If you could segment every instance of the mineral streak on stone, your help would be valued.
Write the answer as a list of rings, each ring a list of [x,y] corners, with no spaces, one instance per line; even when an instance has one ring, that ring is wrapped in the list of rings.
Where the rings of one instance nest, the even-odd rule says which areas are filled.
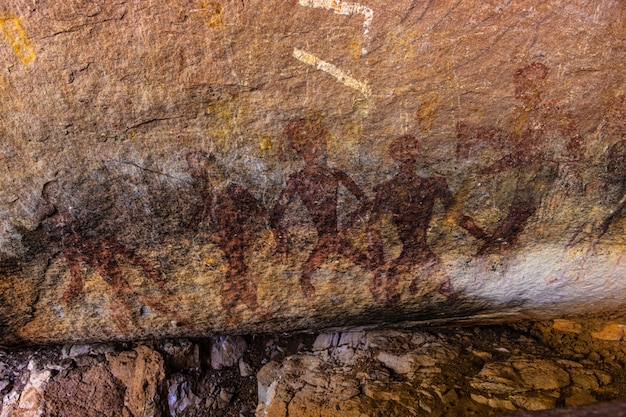
[[[3,99],[0,103],[0,333],[3,344],[109,340],[273,331],[412,322],[481,321],[529,316],[546,319],[559,315],[618,308],[626,294],[625,220],[626,216],[626,87],[623,66],[626,42],[626,7],[623,1],[492,1],[382,2],[271,1],[65,2],[4,2],[0,7],[0,87]]]

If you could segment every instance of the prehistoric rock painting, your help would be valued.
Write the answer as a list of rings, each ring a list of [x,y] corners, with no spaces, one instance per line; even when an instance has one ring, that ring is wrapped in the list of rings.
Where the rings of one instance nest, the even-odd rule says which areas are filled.
[[[521,103],[520,114],[516,115],[510,124],[508,131],[496,128],[470,127],[464,124],[458,125],[458,133],[457,158],[468,158],[474,149],[469,140],[470,138],[478,142],[480,146],[490,146],[499,147],[505,150],[505,155],[494,163],[478,170],[479,179],[472,179],[472,183],[466,183],[459,193],[464,199],[472,184],[506,171],[513,171],[516,179],[512,200],[504,216],[493,231],[485,238],[485,242],[478,252],[479,256],[510,249],[516,245],[529,220],[535,213],[557,179],[561,179],[563,188],[582,189],[582,181],[575,169],[576,164],[584,157],[584,143],[571,116],[552,103],[543,103],[542,93],[544,84],[548,74],[548,68],[543,64],[535,62],[517,70],[514,76],[515,96]]]
[[[81,271],[81,263],[96,270],[114,292],[115,296],[112,300],[111,313],[113,321],[120,330],[125,331],[127,327],[126,310],[138,301],[172,317],[176,317],[172,310],[157,300],[145,296],[134,291],[126,279],[117,259],[123,259],[141,268],[146,275],[166,294],[172,296],[171,291],[167,288],[165,279],[162,273],[149,262],[130,249],[112,239],[88,234],[80,220],[61,204],[57,182],[49,182],[44,186],[42,197],[48,206],[42,224],[49,237],[61,245],[61,253],[65,256],[70,274],[70,282],[62,297],[63,302],[71,306],[83,291],[84,285],[83,275]]]
[[[241,299],[250,309],[260,313],[267,318],[268,314],[262,310],[257,301],[257,289],[245,260],[245,253],[248,246],[246,242],[247,233],[245,227],[247,221],[256,218],[265,218],[266,211],[263,205],[252,194],[239,184],[226,180],[217,166],[214,155],[199,151],[187,153],[186,158],[191,176],[195,181],[194,186],[201,197],[202,202],[189,225],[195,229],[205,220],[209,218],[211,226],[217,234],[216,240],[223,252],[229,266],[226,279],[221,285],[221,305],[231,314]]]
[[[369,269],[371,265],[366,254],[358,250],[346,237],[347,232],[356,220],[368,210],[370,201],[358,185],[345,173],[338,169],[328,166],[326,145],[329,133],[319,119],[301,119],[289,123],[285,130],[286,139],[290,145],[303,159],[305,164],[303,169],[291,175],[269,217],[269,222],[274,232],[278,252],[286,253],[287,235],[281,223],[286,210],[294,197],[298,196],[306,208],[316,228],[318,237],[316,244],[302,268],[300,283],[303,293],[309,301],[315,297],[315,288],[311,282],[312,274],[332,255],[341,254],[356,264]],[[338,188],[340,184],[353,194],[361,204],[350,216],[346,227],[339,230],[337,214],[338,198]]]
[[[598,235],[598,239],[606,233],[613,222],[618,219],[624,214],[626,203],[626,140],[622,140],[610,146],[606,152],[606,157],[607,163],[605,176],[606,182],[614,187],[614,191],[609,198],[614,202],[608,214],[604,217],[599,226]]]
[[[418,140],[412,136],[403,136],[394,139],[389,149],[389,155],[397,165],[398,171],[394,177],[374,187],[375,198],[370,217],[369,228],[371,257],[374,264],[378,267],[370,287],[373,296],[377,301],[381,299],[381,286],[385,289],[387,302],[394,303],[398,301],[401,295],[396,289],[402,275],[408,272],[418,265],[424,272],[438,270],[443,278],[440,288],[440,293],[452,298],[455,294],[449,279],[441,266],[441,260],[431,249],[427,240],[427,234],[436,200],[440,200],[446,210],[453,204],[454,198],[445,178],[417,176],[417,159],[420,152]],[[390,262],[386,268],[387,284],[382,284],[382,272],[385,262],[381,234],[378,224],[384,213],[389,213],[402,245],[401,254]],[[485,238],[484,232],[477,227],[472,219],[467,216],[461,216],[459,223],[471,233],[480,238]],[[414,278],[409,288],[413,294],[417,289],[423,276],[429,275],[424,273]]]

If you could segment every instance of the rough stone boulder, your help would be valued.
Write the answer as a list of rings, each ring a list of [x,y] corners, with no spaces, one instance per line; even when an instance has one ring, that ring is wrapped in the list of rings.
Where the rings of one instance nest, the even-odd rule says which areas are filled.
[[[605,309],[619,309],[626,293],[625,223],[626,213],[626,87],[623,66],[626,42],[626,4],[622,1],[377,1],[310,0],[196,1],[17,1],[0,4],[0,173],[0,335],[2,344],[113,340],[406,323],[480,322],[525,317],[545,318]]]

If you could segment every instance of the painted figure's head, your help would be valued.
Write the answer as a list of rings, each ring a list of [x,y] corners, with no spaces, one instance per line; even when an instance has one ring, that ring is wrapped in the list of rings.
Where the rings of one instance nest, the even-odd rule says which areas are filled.
[[[316,162],[325,159],[327,155],[327,141],[329,134],[327,130],[320,119],[299,119],[289,123],[285,129],[285,134],[287,141],[294,150],[308,163]]]
[[[187,162],[191,176],[194,178],[202,178],[206,179],[208,175],[212,170],[215,164],[215,156],[211,153],[207,153],[203,151],[191,151],[186,154],[185,158]]]
[[[48,203],[54,206],[58,206],[60,202],[60,198],[61,192],[60,187],[57,181],[50,181],[45,183],[42,190],[42,198]]]
[[[420,152],[420,146],[418,140],[413,136],[409,135],[406,135],[395,138],[392,142],[389,148],[388,154],[397,164],[408,164],[415,163]]]
[[[538,105],[541,101],[541,93],[543,89],[545,80],[548,74],[548,68],[543,64],[538,62],[534,62],[517,70],[514,75],[515,91],[515,97],[519,100],[523,101],[526,105],[530,107]]]

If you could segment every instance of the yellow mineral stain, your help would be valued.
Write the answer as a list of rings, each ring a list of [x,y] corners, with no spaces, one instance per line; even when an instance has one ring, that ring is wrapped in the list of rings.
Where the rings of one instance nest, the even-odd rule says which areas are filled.
[[[358,117],[365,118],[369,116],[372,106],[372,102],[365,98],[358,98],[353,101],[351,109],[354,115]]]
[[[531,109],[530,107],[522,106],[517,106],[515,109],[515,113],[513,118],[513,122],[512,124],[513,128],[512,130],[515,135],[520,135],[525,125],[529,118]]]
[[[215,150],[221,153],[227,153],[231,152],[236,144],[234,143],[233,138],[233,131],[229,129],[224,129],[214,125],[208,124],[206,131],[206,135],[209,140],[214,144]]]
[[[340,155],[345,154],[344,142],[342,142],[342,138],[335,134],[330,134],[327,139],[326,145],[328,154],[333,155]]]
[[[259,147],[260,149],[265,151],[270,150],[273,148],[273,144],[270,137],[266,135],[262,137],[259,143]]]
[[[321,111],[316,108],[314,108],[307,111],[305,117],[306,119],[316,123],[322,123],[323,119],[325,118],[325,114]]]
[[[231,135],[231,131],[226,129],[215,129],[211,127],[207,127],[207,135],[211,138],[215,139],[217,144],[218,143],[224,143],[229,139]]]
[[[624,325],[612,322],[606,324],[602,330],[598,332],[592,332],[591,335],[593,338],[602,340],[611,341],[619,341],[623,340],[624,334]]]
[[[203,2],[201,6],[205,13],[206,17],[206,23],[209,27],[213,28],[223,26],[223,8],[221,2],[217,1],[210,1],[206,2]]]
[[[242,106],[242,102],[237,95],[233,95],[228,97],[212,100],[209,104],[206,110],[207,114],[218,118],[224,120],[229,120],[236,116],[240,111],[240,107]]]
[[[363,123],[350,123],[347,127],[344,134],[346,139],[351,143],[360,142],[363,136]]]
[[[203,262],[206,267],[210,269],[217,269],[220,265],[222,262],[217,258],[213,256],[208,256],[204,257]]]
[[[570,320],[562,319],[555,319],[552,326],[555,330],[568,333],[582,333],[582,324]]]
[[[419,106],[417,111],[416,118],[421,129],[427,132],[431,130],[433,123],[435,119],[440,106],[440,99],[439,94],[435,91],[436,92],[431,92],[426,95]]]
[[[246,97],[238,94],[229,94],[225,93],[218,97],[214,97],[209,101],[206,112],[210,119],[207,125],[207,137],[212,140],[220,152],[230,152],[237,144],[232,140],[240,137],[240,129],[239,125],[242,117],[249,111],[248,103]]]
[[[0,18],[0,30],[9,44],[13,49],[16,55],[22,63],[27,64],[33,61],[36,57],[33,44],[28,38],[22,26],[22,22],[18,17],[11,15],[2,15]]]
[[[348,47],[348,49],[350,53],[350,58],[354,60],[359,60],[361,57],[363,52],[363,48],[361,43],[359,42],[351,42]]]

